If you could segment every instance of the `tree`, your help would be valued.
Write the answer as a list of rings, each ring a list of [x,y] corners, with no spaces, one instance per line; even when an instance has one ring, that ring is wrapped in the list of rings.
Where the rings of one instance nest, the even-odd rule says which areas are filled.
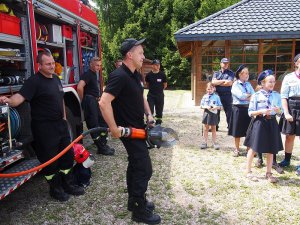
[[[178,30],[192,23],[232,4],[238,1],[236,0],[150,0],[96,0],[99,7],[99,17],[102,43],[103,59],[103,73],[106,77],[114,68],[113,62],[121,56],[119,52],[119,47],[123,40],[129,37],[140,38],[147,38],[146,42],[145,53],[146,58],[152,59],[156,58],[160,59],[165,72],[168,77],[168,83],[171,88],[190,88],[190,82],[191,66],[189,60],[180,57],[176,47],[176,42],[174,38],[174,33]]]

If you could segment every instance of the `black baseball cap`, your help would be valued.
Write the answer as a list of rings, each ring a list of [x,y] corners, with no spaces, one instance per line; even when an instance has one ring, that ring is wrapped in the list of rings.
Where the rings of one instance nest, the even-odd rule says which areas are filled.
[[[158,59],[154,59],[152,62],[152,65],[156,64],[160,64],[160,61]]]
[[[141,45],[146,39],[145,38],[140,40],[137,40],[133,38],[129,38],[127,39],[121,44],[120,51],[123,57],[124,56],[125,56],[127,52],[135,46]]]
[[[245,68],[246,68],[246,66],[242,64],[242,65],[239,66],[235,73],[235,77],[238,79],[239,79],[239,75],[241,71]]]

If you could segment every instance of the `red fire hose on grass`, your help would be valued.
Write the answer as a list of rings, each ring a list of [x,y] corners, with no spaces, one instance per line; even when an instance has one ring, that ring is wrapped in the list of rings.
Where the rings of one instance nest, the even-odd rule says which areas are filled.
[[[173,129],[161,127],[162,126],[158,125],[153,127],[146,127],[146,129],[128,128],[123,128],[121,134],[122,137],[126,138],[137,139],[141,139],[146,140],[149,148],[171,147],[175,144],[178,139],[177,133]],[[66,148],[53,158],[46,162],[38,166],[31,169],[19,172],[7,174],[0,173],[0,178],[10,178],[20,176],[40,170],[55,161],[63,155],[69,150],[73,147],[73,145],[89,134],[95,132],[108,132],[108,128],[97,127],[84,132],[68,145]]]
[[[25,175],[30,173],[35,172],[42,169],[55,161],[63,155],[73,147],[73,145],[80,141],[83,138],[89,134],[95,132],[107,132],[108,130],[107,128],[99,127],[97,127],[84,132],[69,144],[66,148],[53,158],[46,162],[38,166],[31,169],[19,172],[6,174],[0,173],[0,178],[10,178]]]

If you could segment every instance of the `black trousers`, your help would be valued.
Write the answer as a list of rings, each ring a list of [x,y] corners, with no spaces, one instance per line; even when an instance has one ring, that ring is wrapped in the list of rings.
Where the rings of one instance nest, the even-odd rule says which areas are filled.
[[[155,111],[155,117],[158,118],[162,119],[163,114],[164,102],[164,94],[154,95],[148,94],[147,96],[147,100],[152,114],[154,114],[154,109]]]
[[[220,99],[224,110],[226,115],[227,127],[229,127],[231,114],[232,112],[232,96],[231,94],[225,95],[221,95],[219,94]],[[218,115],[219,121],[220,123],[220,110],[218,110]]]
[[[70,135],[68,129],[67,121],[62,119],[57,121],[36,121],[32,120],[31,124],[33,137],[34,137],[34,149],[37,157],[40,162],[43,163],[49,160],[54,157],[59,153],[66,147],[71,143]],[[51,175],[56,173],[60,170],[64,170],[69,169],[73,167],[74,157],[74,153],[73,149],[71,149],[60,158],[51,164],[46,167],[42,170],[45,176]]]
[[[132,139],[121,139],[128,154],[128,164],[126,177],[127,183],[127,188],[129,197],[143,198],[147,190],[148,183],[152,175],[152,165],[148,150],[146,144],[144,140]]]
[[[97,127],[108,127],[103,117],[102,116],[99,106],[97,98],[93,96],[89,95],[85,95],[82,101],[82,106],[84,113],[86,124],[88,129],[91,129]],[[102,133],[104,134],[100,134],[100,141],[104,144],[106,144],[107,140],[107,133]],[[92,136],[93,140],[97,140],[99,137],[99,133],[95,132],[91,134],[91,138]]]

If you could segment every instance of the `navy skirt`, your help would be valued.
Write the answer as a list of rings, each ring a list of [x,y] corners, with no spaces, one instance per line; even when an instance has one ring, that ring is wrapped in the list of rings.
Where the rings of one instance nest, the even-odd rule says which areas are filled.
[[[248,105],[240,106],[234,105],[233,104],[232,109],[231,117],[229,125],[228,135],[235,137],[245,137],[246,135],[247,130],[249,126],[251,119],[248,114]]]
[[[204,113],[203,114],[203,118],[202,122],[203,124],[212,125],[217,125],[218,123],[218,115],[209,111],[210,110],[205,109]]]
[[[280,119],[279,126],[282,133],[286,135],[293,135],[300,136],[300,100],[296,100],[290,99],[288,100],[289,112],[293,117],[293,121],[291,122],[287,121],[285,118],[284,114],[283,113]]]
[[[279,128],[277,121],[275,117],[273,117],[270,119],[265,119],[267,118],[261,116],[257,116],[257,117],[252,119],[248,129],[244,143],[245,146],[249,147],[254,151],[258,153],[266,153],[277,154],[279,150],[280,151],[283,150],[283,146]]]

